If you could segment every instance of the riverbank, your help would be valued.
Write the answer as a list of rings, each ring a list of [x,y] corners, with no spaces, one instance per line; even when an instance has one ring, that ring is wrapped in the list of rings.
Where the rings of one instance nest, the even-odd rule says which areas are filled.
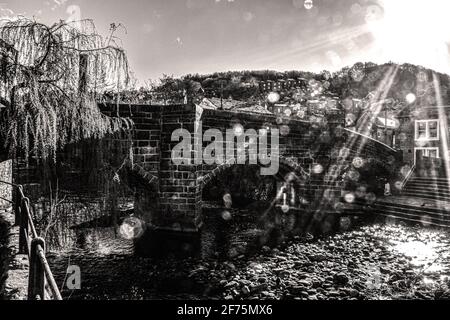
[[[73,252],[51,257],[52,267],[59,284],[63,282],[68,264],[80,266],[82,275],[82,289],[75,291],[62,290],[66,299],[260,299],[307,299],[311,300],[362,299],[450,299],[450,256],[448,252],[450,237],[448,230],[438,230],[418,228],[401,224],[383,224],[365,226],[322,239],[295,239],[275,249],[265,247],[257,253],[249,256],[241,255],[226,260],[210,259],[163,260],[159,261],[137,257],[132,254],[105,253]]]
[[[6,210],[0,208],[0,301],[3,297],[5,286],[5,282],[7,277],[9,253],[8,246],[8,237],[10,225],[4,216],[5,216]]]

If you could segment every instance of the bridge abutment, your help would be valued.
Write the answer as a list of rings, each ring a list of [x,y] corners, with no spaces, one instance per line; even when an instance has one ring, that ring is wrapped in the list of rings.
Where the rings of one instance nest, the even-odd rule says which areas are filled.
[[[99,105],[103,113],[109,116],[119,116],[125,118],[132,118],[134,125],[130,136],[124,135],[123,139],[132,139],[124,142],[132,145],[133,159],[130,170],[140,183],[135,198],[135,213],[144,220],[152,230],[158,230],[188,232],[197,232],[201,225],[201,193],[200,186],[196,179],[201,172],[201,165],[192,164],[178,165],[172,162],[172,150],[180,142],[172,141],[172,133],[178,129],[184,129],[194,134],[196,119],[196,105],[176,105],[162,106],[140,105]],[[192,150],[192,157],[195,157],[195,150]]]
[[[155,218],[152,222],[155,227],[174,231],[191,232],[197,232],[201,226],[201,190],[198,179],[203,165],[194,163],[195,151],[193,147],[190,153],[190,163],[178,164],[174,163],[172,156],[172,151],[179,141],[172,141],[172,133],[179,129],[187,130],[191,135],[192,139],[190,145],[192,146],[195,138],[194,133],[196,129],[196,107],[191,105],[166,108],[162,110],[161,139],[161,151],[159,179],[159,199],[160,209]]]

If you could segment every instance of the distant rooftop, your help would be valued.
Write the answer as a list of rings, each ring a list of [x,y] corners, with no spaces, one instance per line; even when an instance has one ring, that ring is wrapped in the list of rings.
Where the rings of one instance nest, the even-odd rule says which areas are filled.
[[[398,113],[397,117],[401,118],[404,117],[408,117],[410,116],[412,112],[421,111],[430,111],[440,109],[445,109],[446,113],[450,111],[450,105],[432,106],[421,106],[417,105],[409,108],[405,108],[405,109]]]

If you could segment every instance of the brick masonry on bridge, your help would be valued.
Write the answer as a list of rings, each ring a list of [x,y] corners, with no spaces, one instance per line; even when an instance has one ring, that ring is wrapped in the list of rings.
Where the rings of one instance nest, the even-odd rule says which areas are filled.
[[[131,137],[133,152],[133,162],[129,165],[130,172],[138,177],[146,187],[135,199],[135,212],[141,216],[152,226],[156,228],[181,231],[197,231],[202,224],[202,191],[214,177],[233,166],[229,164],[217,165],[196,164],[184,165],[177,165],[172,162],[172,150],[180,142],[171,140],[173,131],[177,129],[186,129],[193,134],[201,120],[203,133],[210,128],[219,129],[224,135],[227,129],[232,129],[234,124],[240,123],[245,130],[252,129],[257,130],[272,127],[288,126],[288,133],[280,136],[280,172],[275,178],[282,180],[290,173],[294,173],[300,182],[296,185],[297,191],[312,203],[322,203],[324,191],[334,193],[338,199],[346,185],[341,177],[351,164],[355,156],[378,159],[388,167],[399,162],[398,152],[376,141],[352,132],[339,129],[343,119],[336,115],[331,116],[320,124],[288,119],[278,119],[273,115],[235,112],[219,110],[203,109],[195,105],[174,105],[164,106],[142,105],[99,105],[103,113],[112,116],[130,117],[135,124],[131,132],[123,135],[124,142]],[[324,167],[324,171],[316,174],[311,170],[316,163]],[[341,152],[346,146],[349,152]],[[202,142],[204,147],[210,142]],[[196,151],[192,150],[193,158]]]

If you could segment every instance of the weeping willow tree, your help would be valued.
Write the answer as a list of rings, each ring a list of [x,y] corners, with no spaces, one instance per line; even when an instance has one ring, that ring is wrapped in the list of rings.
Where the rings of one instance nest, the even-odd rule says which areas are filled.
[[[115,33],[119,26],[112,24],[109,36],[105,38],[98,34],[92,21],[88,20],[69,22],[61,21],[50,26],[25,18],[20,18],[13,21],[7,21],[0,24],[0,40],[14,47],[16,54],[14,58],[6,62],[13,71],[5,75],[6,96],[2,101],[4,114],[0,126],[0,133],[11,155],[24,154],[27,158],[31,153],[40,158],[55,157],[56,151],[66,145],[88,138],[99,138],[107,134],[112,133],[130,124],[126,119],[108,117],[102,114],[98,108],[95,97],[98,92],[127,89],[130,80],[128,62],[125,52],[121,47]]]

